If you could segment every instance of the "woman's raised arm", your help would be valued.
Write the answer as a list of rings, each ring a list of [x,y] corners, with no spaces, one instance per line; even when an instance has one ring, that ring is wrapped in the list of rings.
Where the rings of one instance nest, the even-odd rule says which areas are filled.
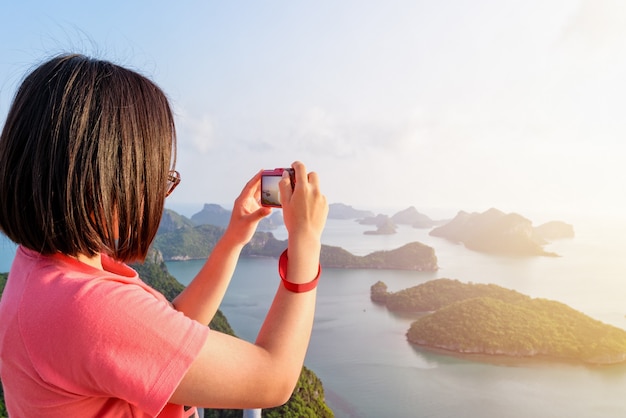
[[[170,399],[173,403],[215,408],[267,408],[285,403],[291,395],[301,371],[310,337],[315,312],[316,289],[300,292],[290,291],[280,283],[272,304],[254,344],[217,332],[211,332],[198,356]],[[295,169],[296,183],[292,192],[288,177],[284,177],[279,184],[285,222],[289,235],[287,269],[285,280],[295,285],[309,283],[318,275],[322,233],[328,212],[327,200],[320,190],[318,176],[314,173],[307,173],[304,165],[298,161],[291,166]]]

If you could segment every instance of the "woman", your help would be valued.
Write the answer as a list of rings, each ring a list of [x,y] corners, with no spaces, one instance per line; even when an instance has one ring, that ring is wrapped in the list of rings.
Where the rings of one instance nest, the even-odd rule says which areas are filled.
[[[175,132],[172,112],[162,90],[143,76],[111,63],[78,55],[62,55],[43,63],[24,79],[11,106],[0,140],[0,229],[19,246],[0,305],[0,373],[9,414],[16,417],[160,416],[167,417],[193,416],[195,410],[182,405],[216,408],[265,408],[287,402],[301,370],[312,327],[319,267],[320,239],[328,210],[316,173],[307,173],[303,163],[293,163],[297,182],[292,190],[288,176],[280,181],[284,219],[289,235],[287,252],[281,258],[282,280],[255,344],[210,330],[207,326],[217,310],[231,278],[242,247],[250,240],[260,219],[269,214],[269,209],[259,205],[260,173],[250,179],[235,202],[229,225],[199,274],[171,305],[157,292],[145,285],[125,263],[144,259],[160,222],[165,198],[181,180],[172,168],[175,161]]]

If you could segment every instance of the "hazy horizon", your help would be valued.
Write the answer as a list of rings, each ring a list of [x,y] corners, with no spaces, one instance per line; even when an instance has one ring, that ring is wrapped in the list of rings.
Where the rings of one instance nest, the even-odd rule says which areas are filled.
[[[0,69],[0,120],[3,124],[12,97],[23,75],[41,60],[64,51],[81,52],[134,68],[157,82],[169,96],[175,112],[178,131],[178,168],[183,180],[165,207],[201,207],[205,202],[230,206],[247,180],[261,168],[284,167],[297,158],[319,173],[327,200],[366,209],[415,207],[429,216],[428,208],[455,211],[482,212],[492,207],[532,218],[532,212],[567,218],[572,215],[621,221],[626,210],[626,171],[622,166],[626,151],[626,125],[623,113],[626,83],[626,4],[616,0],[535,0],[530,2],[485,0],[470,2],[358,1],[299,3],[280,1],[267,4],[248,1],[234,3],[193,1],[177,4],[161,1],[150,2],[150,7],[118,0],[93,5],[73,0],[60,3],[25,1],[5,4],[0,19],[1,50]]]
[[[583,223],[585,227],[598,226],[606,227],[608,225],[619,223],[619,225],[614,225],[622,228],[626,226],[623,222],[623,218],[617,214],[607,216],[600,218],[587,214],[583,214],[572,212],[553,212],[526,210],[518,210],[506,211],[494,206],[476,210],[472,210],[450,207],[446,208],[428,207],[420,207],[411,204],[401,207],[387,207],[372,205],[353,205],[346,202],[329,202],[330,205],[337,204],[343,204],[351,207],[356,210],[365,211],[369,211],[376,215],[382,214],[391,217],[397,213],[407,209],[413,207],[420,213],[429,217],[430,219],[439,221],[444,220],[451,220],[461,211],[469,213],[483,213],[493,208],[508,214],[511,213],[516,213],[531,221],[532,225],[536,227],[544,223],[552,221],[561,221],[572,225],[576,231]],[[172,205],[166,204],[165,209],[173,210],[179,214],[189,218],[202,211],[205,204],[213,204],[218,205],[229,212],[232,208],[232,204],[227,204],[216,202],[205,202],[203,203],[196,203]]]

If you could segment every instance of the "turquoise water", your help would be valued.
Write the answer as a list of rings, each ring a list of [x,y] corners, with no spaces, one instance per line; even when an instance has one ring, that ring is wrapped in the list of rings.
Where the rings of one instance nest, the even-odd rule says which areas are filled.
[[[16,246],[13,242],[9,240],[6,236],[0,233],[0,272],[7,272],[9,271],[15,254]]]
[[[325,269],[320,284],[315,324],[306,363],[322,380],[329,404],[338,417],[585,417],[626,417],[626,366],[595,368],[577,365],[540,363],[516,364],[487,364],[423,351],[408,344],[404,335],[412,319],[394,315],[369,301],[369,287],[378,280],[385,281],[391,290],[398,290],[440,277],[455,278],[464,281],[495,283],[533,296],[559,300],[599,320],[626,329],[626,224],[611,223],[596,225],[574,222],[576,238],[552,243],[545,249],[559,253],[561,257],[510,258],[486,256],[428,235],[428,231],[402,227],[395,236],[362,235],[364,230],[371,229],[351,221],[328,220],[323,243],[342,246],[355,254],[366,254],[372,251],[395,248],[407,242],[417,240],[435,247],[441,271],[433,273],[393,271]],[[241,259],[221,307],[238,335],[250,341],[254,340],[278,283],[276,259]],[[168,262],[169,272],[186,284],[202,265],[200,261]],[[8,271],[14,247],[0,239],[0,271]],[[276,237],[285,238],[285,231],[277,230]]]
[[[519,364],[490,364],[470,361],[420,350],[408,344],[404,336],[412,319],[396,316],[369,301],[369,287],[378,280],[386,282],[391,290],[398,290],[440,277],[448,277],[466,281],[495,283],[533,296],[559,300],[599,320],[626,329],[626,229],[621,226],[577,228],[577,238],[555,242],[546,248],[561,254],[558,258],[511,258],[485,256],[428,235],[426,231],[404,227],[394,236],[366,236],[361,233],[368,228],[349,221],[330,220],[323,241],[331,245],[341,245],[359,255],[378,249],[391,249],[414,239],[435,247],[441,269],[435,273],[391,271],[325,269],[320,284],[315,324],[306,363],[322,380],[329,404],[338,417],[569,417],[626,417],[626,366],[595,368],[577,365],[541,363]],[[276,259],[242,259],[221,307],[238,335],[250,341],[254,340],[277,285]],[[182,281],[189,280],[201,266],[201,261],[167,263],[170,271]],[[280,239],[285,231],[276,231]]]

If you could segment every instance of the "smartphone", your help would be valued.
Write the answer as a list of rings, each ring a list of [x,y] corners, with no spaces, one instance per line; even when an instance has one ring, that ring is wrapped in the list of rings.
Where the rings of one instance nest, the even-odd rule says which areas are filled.
[[[284,171],[288,172],[290,178],[292,191],[295,185],[295,171],[291,168],[278,168],[271,170],[263,170],[261,178],[261,204],[262,206],[279,208],[282,207],[280,200],[280,192],[278,184],[282,178]]]

